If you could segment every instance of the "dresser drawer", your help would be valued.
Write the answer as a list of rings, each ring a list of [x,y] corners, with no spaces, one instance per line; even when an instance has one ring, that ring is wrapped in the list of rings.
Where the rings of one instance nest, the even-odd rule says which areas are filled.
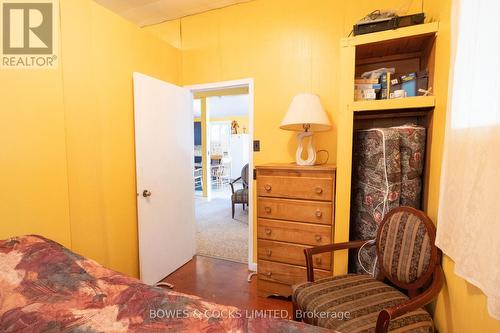
[[[282,199],[259,197],[257,203],[257,213],[258,217],[262,218],[286,220],[332,225],[332,204],[328,202],[298,200]]]
[[[296,284],[307,280],[307,275],[305,267],[298,266],[280,263],[264,260],[258,260],[258,275],[259,279],[290,285]],[[332,276],[332,272],[316,269],[314,271],[315,279],[317,279]]]
[[[292,294],[292,290],[291,285],[279,283],[274,282],[261,279],[257,279],[258,296],[262,297],[277,296],[290,297]]]
[[[281,176],[272,176],[258,175],[257,180],[257,196],[273,197],[316,200],[329,201],[333,201],[333,178],[303,177]]]
[[[319,225],[295,222],[261,219],[259,217],[257,231],[258,238],[272,240],[309,245],[323,245],[331,243],[332,234],[331,226]]]
[[[304,249],[311,247],[309,246],[300,245],[260,239],[258,241],[258,259],[262,259],[279,262],[302,266],[306,266],[304,253]],[[331,271],[331,253],[324,253],[313,256],[313,267]]]

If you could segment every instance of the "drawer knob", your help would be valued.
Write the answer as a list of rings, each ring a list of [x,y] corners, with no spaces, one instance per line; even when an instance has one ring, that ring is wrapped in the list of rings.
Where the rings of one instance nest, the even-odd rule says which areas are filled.
[[[271,207],[266,206],[265,208],[265,212],[269,214],[270,214],[272,210]]]
[[[266,228],[265,231],[266,234],[269,235],[271,234],[272,230],[268,228]]]
[[[318,194],[322,194],[323,193],[323,189],[320,187],[316,187],[315,192]]]
[[[269,258],[272,254],[272,250],[268,249],[266,249],[266,254]]]
[[[272,272],[268,272],[266,273],[267,277],[271,278],[270,277],[272,276]]]
[[[268,184],[266,184],[265,187],[264,187],[267,192],[270,192],[272,190],[272,186]]]
[[[322,216],[322,212],[320,210],[316,210],[316,214],[315,212],[316,217],[321,218]]]
[[[315,259],[316,263],[316,264],[320,265],[322,262],[321,257],[318,257]]]
[[[322,238],[322,236],[320,235],[316,235],[315,238],[317,242],[321,242]]]

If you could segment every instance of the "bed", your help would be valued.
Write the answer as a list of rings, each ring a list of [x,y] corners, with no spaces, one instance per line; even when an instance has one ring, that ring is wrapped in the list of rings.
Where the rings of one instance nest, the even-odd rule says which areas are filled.
[[[292,321],[272,318],[262,313],[248,316],[244,310],[205,301],[197,297],[143,284],[138,280],[113,271],[75,253],[55,242],[39,236],[32,235],[0,240],[0,332],[79,332],[83,333],[106,332],[327,332],[323,329]]]

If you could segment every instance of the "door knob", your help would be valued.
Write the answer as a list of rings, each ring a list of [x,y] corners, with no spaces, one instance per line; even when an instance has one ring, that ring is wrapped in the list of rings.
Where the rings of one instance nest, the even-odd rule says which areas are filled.
[[[146,198],[151,196],[152,194],[149,190],[145,190],[142,192],[142,196]]]

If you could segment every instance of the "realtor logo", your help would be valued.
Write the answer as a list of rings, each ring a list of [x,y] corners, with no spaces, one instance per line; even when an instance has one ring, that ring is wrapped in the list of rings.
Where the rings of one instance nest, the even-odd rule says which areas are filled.
[[[1,38],[2,36],[1,65],[2,68],[52,68],[56,67],[58,58],[56,53],[58,49],[57,31],[56,27],[58,20],[58,4],[56,0],[27,0],[30,2],[17,0],[0,0],[1,9],[2,29]]]

